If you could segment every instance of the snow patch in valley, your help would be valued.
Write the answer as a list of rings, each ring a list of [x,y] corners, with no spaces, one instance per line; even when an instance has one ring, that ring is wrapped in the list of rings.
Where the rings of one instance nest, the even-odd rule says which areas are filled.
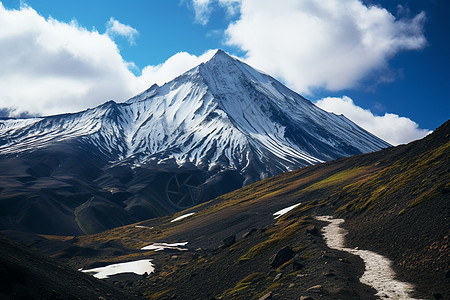
[[[277,219],[283,215],[287,213],[301,204],[302,203],[299,203],[291,206],[278,211],[273,214],[274,215],[274,219]]]
[[[166,243],[154,243],[144,247],[139,250],[149,250],[160,251],[166,249],[171,249],[181,251],[185,251],[189,249],[185,248],[183,248],[179,246],[184,246],[189,243],[187,242],[183,242],[179,243],[174,243],[170,244]]]
[[[124,273],[134,273],[139,275],[143,275],[145,273],[149,274],[154,271],[154,266],[148,258],[143,260],[133,261],[122,263],[118,263],[96,268],[86,270],[80,269],[80,271],[87,273],[93,273],[92,275],[97,278],[101,279],[105,279],[112,275]]]
[[[151,227],[142,225],[136,225],[135,228],[141,228],[148,229],[152,229],[155,227]]]
[[[348,248],[344,247],[344,238],[347,232],[339,226],[345,221],[342,219],[334,219],[330,216],[319,216],[315,219],[322,221],[330,222],[331,223],[322,229],[328,247],[338,250],[348,252],[352,254],[360,256],[364,261],[365,265],[365,269],[364,273],[360,279],[361,282],[374,288],[378,291],[375,295],[383,299],[396,299],[401,300],[414,299],[410,295],[414,288],[412,284],[400,281],[395,279],[395,273],[391,267],[391,261],[387,258],[374,252],[367,250],[361,250]]]
[[[175,222],[191,216],[195,214],[196,213],[190,213],[183,215],[176,218],[172,220],[171,221],[171,222]]]

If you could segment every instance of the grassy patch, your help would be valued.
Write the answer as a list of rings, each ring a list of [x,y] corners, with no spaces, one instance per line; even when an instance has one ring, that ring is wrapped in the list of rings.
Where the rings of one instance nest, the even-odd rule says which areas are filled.
[[[429,199],[431,199],[438,196],[443,187],[442,185],[435,185],[434,187],[423,193],[408,205],[409,209],[410,208],[414,207]]]
[[[298,244],[295,244],[292,248],[293,251],[298,252],[305,250],[307,247],[300,243],[296,243]]]
[[[382,200],[389,199],[394,206],[400,200],[405,207],[398,212],[398,216],[404,214],[407,210],[433,198],[437,197],[445,184],[449,182],[450,178],[448,174],[443,175],[442,162],[450,149],[450,142],[438,148],[426,152],[412,160],[408,158],[402,159],[383,169],[378,172],[356,180],[331,196],[333,198],[345,203],[338,208],[336,212],[343,211],[356,211],[371,210]],[[332,177],[324,181],[333,181]],[[411,198],[415,199],[411,202]]]
[[[344,183],[343,182],[356,177],[363,174],[369,168],[367,167],[360,167],[356,168],[342,171],[332,175],[322,180],[311,185],[304,189],[302,190],[307,191],[313,191],[315,190],[329,188],[330,186],[334,186],[340,184]]]
[[[248,288],[252,283],[256,281],[260,273],[254,273],[246,277],[236,284],[234,287],[227,290],[219,296],[217,297],[220,299],[225,298],[229,298],[236,299],[238,293]]]
[[[178,267],[174,265],[165,265],[157,274],[158,277],[166,278],[175,273],[178,269]]]
[[[239,258],[239,261],[245,261],[250,260],[256,257],[260,253],[265,250],[277,244],[286,239],[291,237],[300,230],[306,227],[307,221],[305,221],[306,216],[299,220],[289,225],[285,225],[283,229],[279,230],[280,225],[270,230],[276,231],[270,235],[269,239],[256,245],[250,249],[247,253]]]
[[[257,295],[255,299],[258,299],[270,292],[283,285],[282,284],[281,282],[277,282],[272,284],[262,292]]]
[[[230,252],[233,251],[240,246],[243,242],[243,240],[241,240],[239,241],[234,244],[230,246],[229,250]]]
[[[289,260],[276,269],[276,273],[277,271],[278,273],[282,271],[285,268],[290,265],[293,261],[293,259],[291,259]]]
[[[169,289],[168,289],[156,292],[148,291],[143,293],[144,296],[149,299],[160,299],[161,297],[175,289],[171,288]]]
[[[312,252],[307,252],[305,253],[301,256],[301,258],[307,260],[305,259],[310,259],[314,258],[315,254]]]
[[[96,245],[112,241],[116,242],[125,246],[129,248],[135,249],[139,249],[149,244],[158,237],[155,230],[136,228],[134,224],[124,226],[112,229],[99,233],[91,235],[83,236],[79,236],[76,244],[80,246],[87,246]]]
[[[102,260],[99,262],[112,263],[116,263],[134,260],[142,259],[147,258],[152,258],[149,256],[155,252],[152,251],[148,251],[140,253],[135,253],[119,256],[112,256]]]
[[[283,277],[276,282],[272,284],[263,291],[256,296],[256,299],[258,299],[268,293],[276,289],[281,286],[283,282],[291,278],[291,277],[295,277],[296,275],[300,273],[300,271],[295,271]]]

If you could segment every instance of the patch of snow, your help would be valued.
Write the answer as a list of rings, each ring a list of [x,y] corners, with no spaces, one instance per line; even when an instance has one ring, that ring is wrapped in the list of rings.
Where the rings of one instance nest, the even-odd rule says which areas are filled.
[[[401,300],[414,299],[410,295],[414,288],[412,284],[400,281],[395,279],[395,273],[391,267],[391,261],[387,258],[374,252],[367,250],[361,250],[348,248],[344,247],[344,238],[347,232],[342,228],[339,225],[343,223],[344,219],[334,219],[330,216],[321,216],[316,218],[317,220],[329,222],[331,223],[322,229],[324,233],[324,237],[328,246],[333,249],[349,252],[349,253],[360,256],[364,261],[366,266],[365,271],[360,280],[363,283],[373,287],[378,291],[375,295],[383,299],[396,299]]]
[[[166,249],[171,249],[180,251],[184,251],[189,250],[185,248],[181,248],[180,246],[184,246],[189,243],[187,242],[183,242],[179,243],[174,243],[170,244],[166,243],[154,243],[144,247],[139,250],[149,250],[160,251]]]
[[[274,215],[274,219],[277,219],[283,215],[287,213],[301,204],[302,203],[299,203],[291,206],[278,211],[273,214]]]
[[[140,275],[142,275],[147,272],[149,274],[154,271],[154,266],[148,258],[143,260],[133,261],[122,263],[118,263],[96,268],[86,270],[80,269],[80,271],[87,273],[94,273],[93,276],[100,279],[105,279],[112,275],[124,273],[134,273]]]
[[[134,227],[138,228],[153,229],[154,227],[145,226],[141,225],[137,225]]]
[[[176,218],[172,220],[171,221],[171,222],[175,222],[191,216],[195,214],[196,213],[190,213],[183,215]]]

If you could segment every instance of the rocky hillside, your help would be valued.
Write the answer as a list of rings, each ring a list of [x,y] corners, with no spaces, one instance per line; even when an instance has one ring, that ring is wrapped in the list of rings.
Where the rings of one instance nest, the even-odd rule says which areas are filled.
[[[450,299],[449,249],[448,245],[450,208],[450,120],[421,140],[405,145],[316,165],[266,179],[171,216],[154,219],[88,236],[73,238],[46,237],[45,241],[37,242],[32,238],[22,239],[32,246],[45,245],[48,253],[52,244],[63,243],[53,249],[53,256],[75,267],[87,268],[143,258],[152,258],[155,265],[155,272],[146,277],[129,274],[115,275],[107,280],[127,290],[143,292],[149,299],[212,299],[297,299],[301,296],[305,299],[375,299],[376,290],[358,281],[364,270],[364,261],[349,253],[327,248],[320,229],[327,224],[314,218],[321,215],[332,215],[346,220],[342,226],[348,230],[346,247],[371,250],[390,258],[398,279],[415,285],[411,297],[430,299]],[[173,249],[143,251],[140,248],[156,242],[165,243],[187,242],[184,251]],[[297,204],[291,210],[276,219],[274,213]],[[77,254],[83,249],[93,250],[90,254]],[[68,247],[75,247],[78,251],[68,251]]]
[[[81,299],[140,299],[140,297],[131,293],[127,293],[106,283],[91,277],[72,268],[58,264],[55,260],[47,258],[31,249],[11,240],[0,234],[0,275],[2,279],[0,282],[0,299],[6,299]]]

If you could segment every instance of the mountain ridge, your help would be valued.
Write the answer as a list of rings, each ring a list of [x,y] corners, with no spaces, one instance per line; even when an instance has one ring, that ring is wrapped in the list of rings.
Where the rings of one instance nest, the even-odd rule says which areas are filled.
[[[0,121],[0,168],[5,172],[0,177],[0,184],[6,188],[0,199],[0,206],[11,202],[15,209],[7,209],[6,216],[0,218],[0,229],[41,230],[43,225],[31,212],[44,218],[71,219],[67,228],[75,228],[69,233],[91,233],[180,210],[265,178],[302,167],[342,157],[379,150],[391,146],[343,117],[323,111],[301,96],[268,75],[259,71],[219,50],[208,62],[200,64],[162,86],[153,85],[147,90],[123,103],[109,101],[99,106],[81,112],[38,118],[7,120]],[[46,204],[54,208],[54,217],[45,212]]]
[[[279,82],[267,75],[257,72],[247,65],[231,57],[220,49],[210,60],[188,71],[161,87],[154,85],[147,90],[123,103],[117,103],[111,100],[97,107],[80,112],[47,117],[26,119],[22,128],[19,120],[2,121],[0,128],[3,136],[8,136],[8,141],[3,140],[0,146],[0,154],[9,153],[24,150],[28,145],[19,139],[24,132],[16,133],[14,129],[26,130],[28,127],[34,133],[44,136],[46,127],[52,134],[58,129],[53,127],[59,125],[60,135],[52,138],[65,140],[79,136],[86,137],[93,134],[92,142],[101,148],[98,139],[109,143],[107,150],[116,155],[117,161],[147,152],[154,154],[164,150],[161,144],[178,130],[182,130],[188,120],[179,115],[191,109],[195,112],[188,117],[194,117],[199,112],[217,118],[226,124],[213,124],[225,131],[231,131],[239,136],[237,145],[243,147],[252,136],[253,144],[276,143],[291,149],[288,153],[278,153],[271,149],[280,158],[291,155],[305,165],[346,155],[376,150],[389,145],[360,129],[357,134],[365,134],[364,138],[371,141],[365,145],[351,145],[347,140],[347,150],[334,149],[334,154],[328,154],[332,142],[327,141],[325,136],[319,136],[321,144],[327,144],[322,153],[315,151],[316,158],[304,150],[315,150],[304,142],[302,146],[306,149],[295,147],[295,143],[283,140],[283,134],[287,135],[289,140],[299,140],[298,134],[284,131],[288,126],[292,127],[292,121],[300,122],[307,129],[300,133],[306,136],[314,130],[313,126],[306,126],[307,121],[311,121],[311,115],[321,113],[322,122],[326,120],[325,116],[329,116],[340,125],[334,130],[339,131],[339,126],[347,126],[356,131],[358,127],[343,117],[328,113],[316,108],[311,102],[281,85]],[[264,106],[259,107],[255,100],[239,97],[245,83],[252,94],[254,89],[268,93],[270,97],[266,96]],[[155,112],[163,106],[163,112],[159,112],[161,120],[144,133],[159,132],[151,138],[160,142],[151,143],[139,136],[143,127],[156,118]],[[274,121],[270,120],[250,119],[256,111],[258,118],[265,113],[280,115],[274,127],[268,131],[263,128]],[[160,103],[152,113],[142,116],[149,108],[159,94],[168,95],[172,102]],[[184,104],[190,104],[190,108],[181,103],[176,111],[170,109],[179,99],[170,94],[179,93]],[[179,90],[179,86],[184,84],[183,78],[187,78],[189,83],[201,81],[208,87],[191,84]],[[197,164],[195,157],[183,155],[178,161],[189,160]],[[38,144],[33,147],[46,146],[48,142],[35,136]],[[262,133],[273,137],[275,141],[257,139]],[[182,96],[195,96],[206,99],[195,102]],[[235,161],[228,156],[231,168],[235,167]],[[19,141],[11,142],[14,134],[18,135]],[[101,132],[101,127],[106,128],[113,133]],[[288,95],[281,95],[271,84]],[[61,124],[64,120],[57,122],[65,117],[69,124]],[[291,105],[285,109],[280,109],[281,105]],[[191,138],[192,134],[184,137],[184,141]],[[273,99],[277,100],[278,107],[274,106]],[[347,139],[341,134],[338,139]],[[200,122],[207,123],[203,117]],[[258,124],[264,120],[266,124]],[[373,143],[377,146],[367,146]],[[213,95],[208,96],[210,90]],[[301,105],[301,109],[294,108]],[[237,75],[238,80],[232,76]],[[297,117],[293,121],[292,116]],[[80,120],[74,120],[77,116]],[[140,103],[144,106],[136,105]]]

